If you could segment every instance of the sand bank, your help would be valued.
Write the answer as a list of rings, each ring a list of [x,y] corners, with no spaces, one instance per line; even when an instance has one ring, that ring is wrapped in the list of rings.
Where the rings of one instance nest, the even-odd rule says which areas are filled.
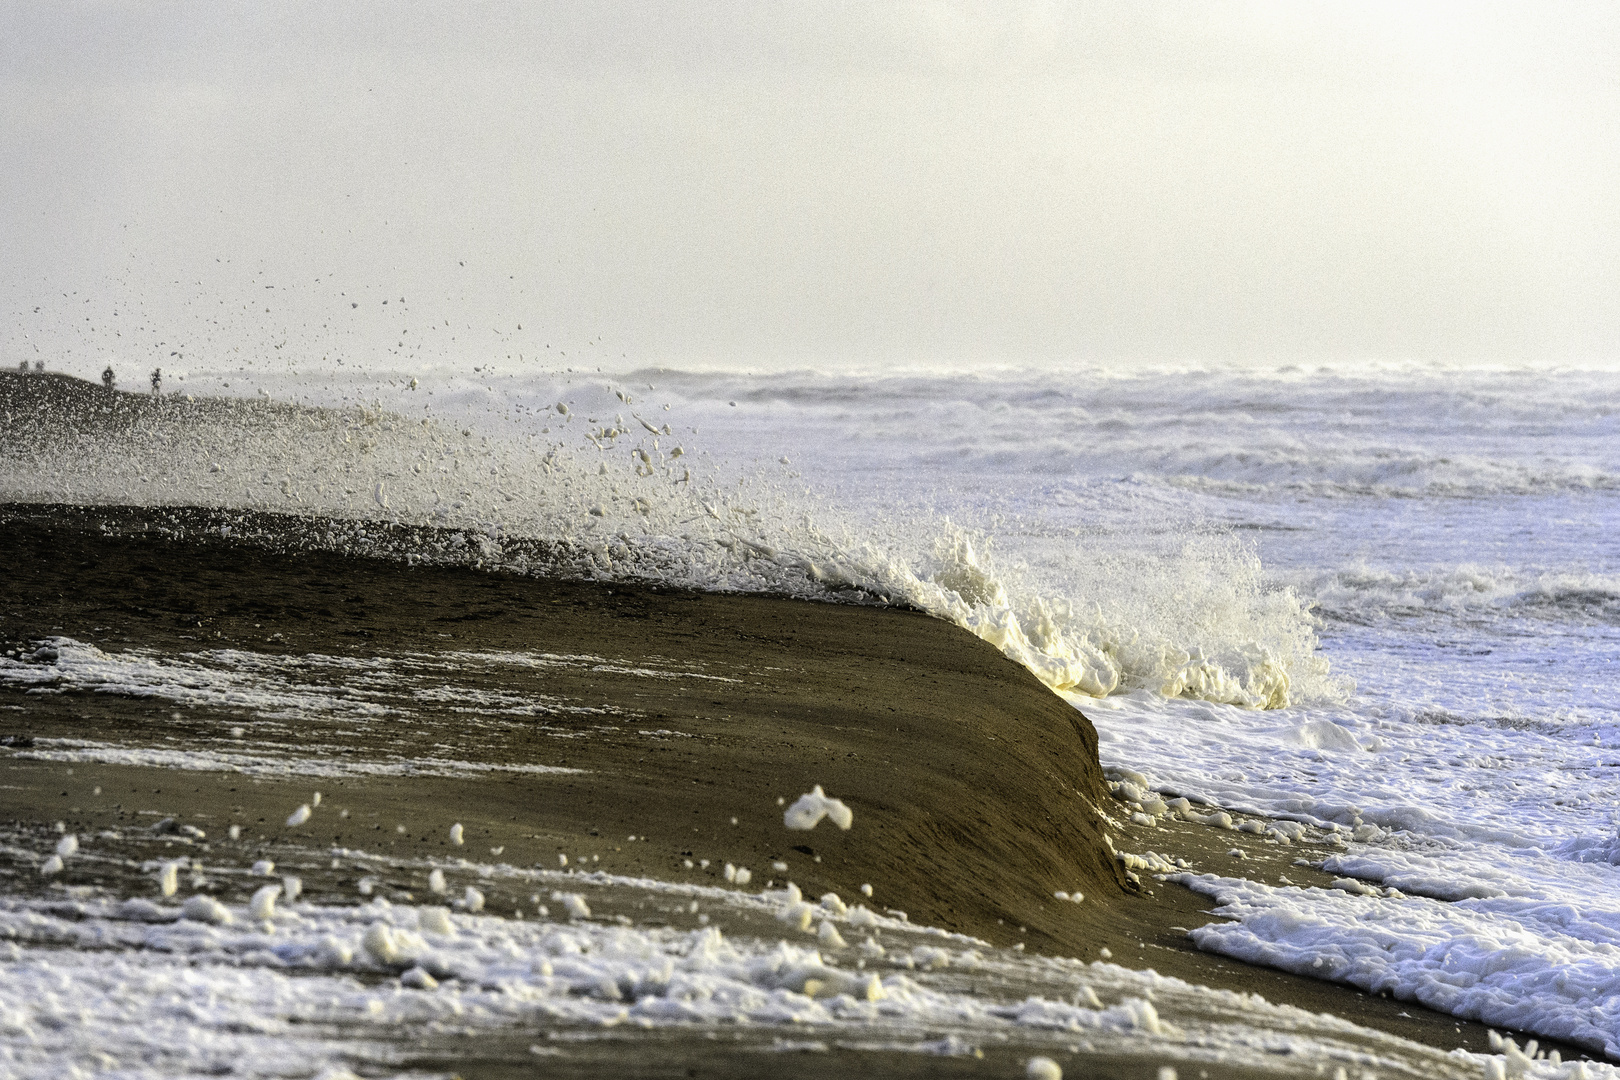
[[[1112,849],[1185,858],[1196,869],[1232,875],[1239,847],[1247,876],[1326,885],[1328,876],[1294,862],[1309,849],[1183,822],[1131,827],[1106,792],[1091,722],[981,640],[911,610],[546,579],[297,549],[303,523],[259,514],[251,530],[283,544],[241,544],[214,511],[10,506],[0,523],[9,571],[0,585],[0,637],[20,657],[53,640],[71,677],[3,691],[0,734],[13,737],[0,782],[0,814],[29,836],[62,820],[71,831],[127,836],[126,855],[76,871],[93,881],[150,888],[133,868],[189,840],[149,826],[167,817],[207,832],[210,860],[247,865],[261,857],[299,868],[311,898],[355,903],[361,877],[396,898],[427,896],[425,860],[456,855],[449,826],[462,823],[469,858],[573,870],[727,887],[726,865],[748,869],[751,889],[793,881],[810,898],[827,893],[997,945],[1091,960],[1107,949],[1116,962],[1323,1011],[1440,1048],[1486,1049],[1485,1029],[1398,1002],[1197,952],[1185,931],[1210,920],[1208,899],[1145,875],[1140,891],[1127,884]],[[853,828],[784,829],[783,806],[818,785],[854,810]],[[309,823],[291,828],[284,819],[318,789],[325,801]],[[43,888],[30,866],[4,868],[9,891]],[[524,910],[526,896],[491,889],[490,910]],[[136,678],[125,663],[133,655],[158,668]]]

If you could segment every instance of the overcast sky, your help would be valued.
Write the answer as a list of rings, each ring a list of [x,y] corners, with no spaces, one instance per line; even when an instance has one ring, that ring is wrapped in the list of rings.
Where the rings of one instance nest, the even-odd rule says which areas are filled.
[[[48,359],[189,349],[193,361],[229,354],[255,363],[452,362],[557,355],[632,364],[819,365],[1232,361],[1274,363],[1375,359],[1616,361],[1620,349],[1620,5],[1609,3],[720,3],[289,3],[3,3],[0,21],[0,349]]]

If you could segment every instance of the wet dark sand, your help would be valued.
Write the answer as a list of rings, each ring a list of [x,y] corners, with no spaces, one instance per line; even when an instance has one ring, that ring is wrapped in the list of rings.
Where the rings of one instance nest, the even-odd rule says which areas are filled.
[[[204,512],[14,506],[0,508],[0,646],[13,649],[59,635],[115,652],[138,647],[168,653],[228,648],[274,655],[371,657],[490,650],[594,656],[686,675],[635,679],[576,665],[505,674],[487,689],[609,710],[472,722],[450,704],[423,704],[413,717],[365,725],[258,720],[250,709],[195,706],[107,693],[30,694],[0,688],[0,735],[91,739],[134,746],[243,750],[263,730],[338,758],[439,757],[479,764],[554,766],[583,772],[437,776],[249,777],[238,772],[37,761],[0,748],[0,816],[16,833],[45,835],[55,820],[80,833],[147,825],[169,815],[210,832],[211,861],[272,857],[304,874],[311,898],[354,902],[355,868],[327,868],[333,847],[403,858],[446,854],[450,823],[464,823],[470,854],[501,847],[501,862],[556,867],[559,853],[611,873],[718,884],[725,861],[752,868],[754,889],[787,876],[813,897],[829,890],[855,901],[870,882],[873,906],[1004,946],[1091,959],[1106,947],[1116,962],[1349,1019],[1432,1046],[1486,1050],[1486,1029],[1398,1001],[1197,952],[1185,932],[1211,919],[1206,897],[1146,878],[1140,893],[1125,887],[1094,806],[1123,818],[1105,792],[1091,722],[994,649],[958,628],[910,610],[576,582],[245,545],[223,538]],[[1330,877],[1293,862],[1327,854],[1319,845],[1269,846],[1259,837],[1183,823],[1115,830],[1118,850],[1184,856],[1200,871],[1324,885]],[[854,808],[855,828],[788,832],[778,805],[819,784]],[[287,829],[285,816],[320,789],[324,810],[304,829]],[[37,877],[0,857],[0,889],[37,889]],[[381,885],[405,893],[423,886],[402,872]],[[1054,900],[1054,890],[1085,892],[1081,905]],[[492,911],[522,900],[491,895]]]

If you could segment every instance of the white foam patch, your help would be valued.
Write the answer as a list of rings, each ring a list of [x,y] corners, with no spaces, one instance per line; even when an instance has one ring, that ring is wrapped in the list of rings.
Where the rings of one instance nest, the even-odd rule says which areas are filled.
[[[825,817],[841,830],[848,830],[853,824],[853,811],[841,800],[827,796],[820,785],[815,785],[811,792],[800,795],[784,812],[784,825],[788,830],[812,831]]]

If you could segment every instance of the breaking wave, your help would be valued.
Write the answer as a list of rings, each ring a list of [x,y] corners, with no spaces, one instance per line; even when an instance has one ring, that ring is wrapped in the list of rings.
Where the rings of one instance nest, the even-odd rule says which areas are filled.
[[[204,508],[225,514],[206,526],[253,541],[297,525],[306,544],[425,561],[607,580],[638,580],[674,586],[910,605],[966,628],[1022,664],[1051,688],[1097,696],[1137,689],[1261,709],[1342,696],[1347,690],[1317,654],[1313,615],[1293,592],[1266,586],[1254,554],[1227,536],[1191,536],[1161,552],[1073,542],[1057,579],[998,556],[995,534],[936,513],[858,512],[782,466],[733,467],[703,459],[667,420],[614,387],[597,386],[544,409],[513,398],[477,409],[447,403],[417,419],[376,403],[332,409],[267,400],[161,398],[116,394],[71,379],[9,376],[0,496],[9,502]]]

